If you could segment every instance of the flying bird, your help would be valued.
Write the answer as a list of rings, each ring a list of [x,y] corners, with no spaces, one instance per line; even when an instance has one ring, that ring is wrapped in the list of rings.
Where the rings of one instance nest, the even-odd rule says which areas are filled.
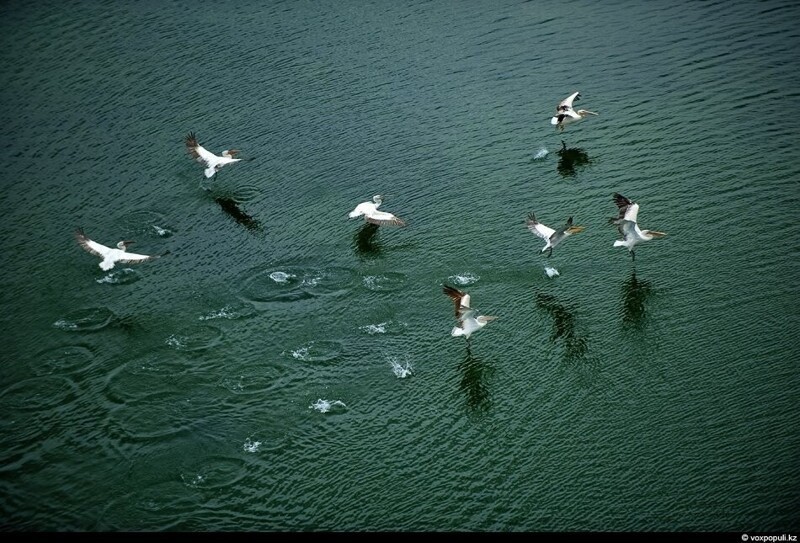
[[[383,197],[380,195],[375,195],[371,202],[364,202],[357,205],[354,210],[349,213],[350,218],[356,218],[363,215],[366,222],[380,226],[394,226],[401,227],[405,226],[405,222],[401,219],[389,212],[380,211],[377,209],[382,203]]]
[[[552,256],[553,248],[569,236],[583,231],[586,228],[582,226],[573,226],[573,217],[569,217],[565,225],[559,229],[555,230],[538,222],[534,213],[530,213],[526,221],[527,227],[530,231],[545,241],[545,246],[541,249],[540,254],[549,251],[548,257]]]
[[[624,239],[615,241],[613,247],[627,247],[634,261],[635,261],[635,254],[634,249],[637,244],[656,238],[666,236],[666,233],[652,230],[641,230],[638,225],[637,221],[639,208],[638,204],[618,193],[613,193],[613,199],[619,210],[619,216],[609,219],[609,223],[616,224],[620,233]]]
[[[101,258],[102,260],[99,265],[102,270],[106,271],[112,269],[116,263],[131,264],[142,263],[156,259],[170,253],[168,251],[159,255],[146,255],[127,252],[127,247],[134,242],[125,240],[117,242],[116,248],[107,247],[86,237],[82,228],[78,228],[75,232],[75,237],[80,246],[90,253]]]
[[[190,132],[185,138],[185,143],[189,154],[199,162],[206,166],[204,173],[206,178],[212,178],[223,166],[237,162],[243,159],[234,158],[240,151],[233,149],[223,151],[221,156],[216,155],[207,150],[199,144],[194,132]]]
[[[470,295],[455,288],[444,284],[442,292],[454,300],[455,306],[455,314],[460,324],[452,329],[451,335],[455,337],[460,336],[464,336],[468,341],[472,333],[484,327],[489,322],[497,318],[496,316],[477,315],[477,311],[470,307]]]
[[[555,115],[551,119],[551,125],[554,125],[559,131],[563,131],[566,125],[581,120],[590,115],[597,115],[599,114],[588,110],[580,109],[576,111],[573,108],[573,102],[579,99],[581,95],[576,91],[558,104]]]

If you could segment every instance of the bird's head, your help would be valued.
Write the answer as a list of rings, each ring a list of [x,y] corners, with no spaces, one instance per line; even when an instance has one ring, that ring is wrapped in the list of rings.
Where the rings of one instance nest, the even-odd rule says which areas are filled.
[[[495,316],[480,316],[476,319],[480,324],[485,324],[498,318]]]
[[[585,117],[589,115],[595,115],[595,116],[599,115],[598,113],[587,110],[581,109],[576,112],[581,118]]]
[[[126,251],[127,247],[135,242],[131,240],[122,240],[117,243],[117,248],[123,251]]]
[[[383,196],[379,194],[373,196],[373,202],[376,204],[380,204],[384,198],[384,196]]]
[[[585,226],[571,226],[566,229],[567,234],[573,234],[579,233],[585,230]]]

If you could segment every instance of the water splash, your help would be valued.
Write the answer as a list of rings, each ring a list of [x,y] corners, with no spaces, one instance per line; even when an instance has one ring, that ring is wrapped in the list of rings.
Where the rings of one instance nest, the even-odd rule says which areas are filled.
[[[260,446],[262,442],[258,441],[253,441],[248,437],[245,441],[243,445],[243,450],[246,452],[254,453],[258,451]]]
[[[545,148],[543,147],[536,151],[536,152],[533,157],[533,160],[541,160],[545,158],[549,153],[549,151]]]
[[[338,400],[333,401],[322,399],[318,399],[316,402],[309,406],[309,409],[314,409],[321,413],[326,413],[330,411],[335,408],[346,408],[346,405],[342,402]]]
[[[116,270],[109,273],[105,276],[95,281],[99,284],[103,284],[120,285],[129,284],[139,280],[142,277],[140,273],[130,268],[124,268],[122,269]]]
[[[269,276],[271,279],[277,283],[288,283],[292,279],[296,277],[295,275],[291,274],[281,271],[275,271],[269,274]]]
[[[160,237],[169,237],[173,235],[173,233],[171,230],[157,226],[158,225],[152,225],[153,229],[155,230],[157,235]]]
[[[545,266],[545,271],[548,277],[552,278],[556,276],[559,276],[560,274],[558,270],[554,268],[549,266]]]
[[[468,272],[461,274],[456,274],[448,277],[449,281],[456,284],[460,286],[465,286],[473,284],[481,278],[476,274]]]
[[[359,327],[359,330],[363,331],[370,335],[386,333],[386,327],[389,323],[389,321],[380,323],[366,325]]]
[[[309,353],[310,347],[306,346],[305,347],[301,347],[295,350],[291,350],[291,354],[295,359],[302,360],[309,360]]]
[[[397,358],[392,357],[389,360],[393,372],[396,377],[401,378],[405,378],[413,375],[413,369],[409,361],[405,359],[405,365],[400,363]]]

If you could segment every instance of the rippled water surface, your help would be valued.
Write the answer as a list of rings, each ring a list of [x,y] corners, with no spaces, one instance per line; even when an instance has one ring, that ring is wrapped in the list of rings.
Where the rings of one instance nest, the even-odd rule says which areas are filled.
[[[2,526],[3,530],[176,530],[773,531],[800,531],[799,228],[800,139],[792,111],[799,97],[800,5],[788,1],[664,2],[613,1],[345,2],[4,2],[0,8],[3,219],[1,288],[4,355],[0,373]],[[637,248],[635,263],[624,248],[616,248],[614,191],[638,201],[640,225],[669,234]],[[135,252],[166,255],[155,261],[106,270],[72,238],[76,226],[101,244],[133,239]],[[478,311],[499,317],[467,341],[449,335],[455,320],[443,283],[468,291]],[[182,143],[189,130],[211,151],[239,148],[242,160],[207,180]],[[548,259],[524,222],[531,211],[544,225],[561,226],[570,216],[586,230],[564,241]],[[347,213],[377,193],[406,228],[371,227]],[[557,133],[549,122],[557,102],[578,89],[578,106],[600,113]]]

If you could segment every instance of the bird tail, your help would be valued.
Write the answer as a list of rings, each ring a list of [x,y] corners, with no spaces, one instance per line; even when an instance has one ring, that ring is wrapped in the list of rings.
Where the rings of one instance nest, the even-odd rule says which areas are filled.
[[[215,175],[216,171],[217,170],[213,167],[209,167],[204,170],[205,177],[207,178],[211,178]]]
[[[622,247],[626,246],[626,244],[624,240],[616,240],[613,246],[616,247]]]
[[[451,333],[452,336],[455,337],[462,336],[466,335],[463,329],[458,327],[454,327]]]

